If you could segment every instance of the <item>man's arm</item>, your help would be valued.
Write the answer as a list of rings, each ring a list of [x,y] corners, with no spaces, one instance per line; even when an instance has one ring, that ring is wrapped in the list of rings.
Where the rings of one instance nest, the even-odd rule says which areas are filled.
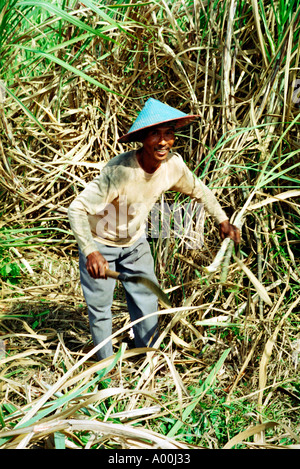
[[[229,236],[235,243],[240,243],[240,232],[238,228],[230,223],[226,214],[212,191],[199,179],[192,173],[183,161],[180,155],[176,154],[178,161],[178,166],[180,166],[182,170],[182,176],[177,183],[172,189],[186,194],[202,203],[203,203],[205,209],[215,220],[215,221],[219,226],[219,232],[222,240]]]
[[[98,250],[92,234],[88,215],[94,215],[100,212],[101,210],[115,194],[108,178],[103,175],[101,175],[92,181],[71,204],[68,211],[69,222],[79,247],[86,257],[87,260],[86,265],[88,272],[92,278],[106,278],[105,272],[108,267],[108,263]]]
[[[91,230],[91,227],[89,217],[95,217],[93,221],[94,224],[98,214],[102,212],[106,205],[112,202],[118,195],[117,191],[104,170],[102,170],[101,174],[88,184],[85,188],[73,201],[69,207],[68,214],[70,225],[80,249],[84,253],[86,257],[97,249]]]
[[[222,222],[228,220],[228,217],[213,193],[202,181],[193,174],[184,162],[182,158],[179,154],[174,154],[177,158],[176,170],[180,176],[175,185],[171,189],[185,194],[203,204],[205,211],[209,213],[218,225]]]

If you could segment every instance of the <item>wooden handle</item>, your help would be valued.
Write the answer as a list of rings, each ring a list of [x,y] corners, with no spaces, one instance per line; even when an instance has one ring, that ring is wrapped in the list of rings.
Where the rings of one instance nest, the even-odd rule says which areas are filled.
[[[120,273],[109,269],[107,269],[106,272],[107,277],[111,278],[118,279],[120,275]]]

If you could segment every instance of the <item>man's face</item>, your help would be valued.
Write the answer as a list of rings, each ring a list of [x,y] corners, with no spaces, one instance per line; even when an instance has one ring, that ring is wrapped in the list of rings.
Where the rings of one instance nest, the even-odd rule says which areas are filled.
[[[149,130],[148,130],[147,134],[143,140],[143,150],[146,155],[148,160],[150,160],[154,163],[159,164],[166,159],[174,143],[175,139],[174,128],[171,126],[156,126]]]

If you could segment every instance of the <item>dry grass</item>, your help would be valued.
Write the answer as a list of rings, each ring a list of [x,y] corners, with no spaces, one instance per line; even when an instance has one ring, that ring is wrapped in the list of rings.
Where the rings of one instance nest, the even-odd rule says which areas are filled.
[[[0,104],[2,130],[0,135],[1,179],[1,250],[6,264],[18,265],[19,282],[13,275],[2,275],[1,334],[6,349],[1,361],[1,441],[4,448],[36,447],[175,448],[223,448],[243,443],[242,447],[261,448],[299,447],[299,214],[299,106],[293,100],[292,84],[299,70],[299,7],[295,1],[285,17],[278,1],[262,10],[256,1],[211,3],[195,2],[156,2],[114,10],[113,23],[105,30],[111,42],[92,35],[87,45],[72,22],[62,24],[60,46],[46,51],[114,92],[108,93],[90,80],[34,52],[34,40],[42,49],[42,34],[58,28],[52,16],[25,38],[20,31],[17,43],[26,49],[12,48],[5,97]],[[122,291],[118,291],[114,304],[114,338],[116,357],[99,365],[93,361],[87,317],[79,283],[76,247],[66,219],[66,209],[74,197],[111,157],[128,148],[117,144],[117,137],[126,130],[149,95],[165,101],[183,111],[200,113],[201,118],[183,135],[178,135],[177,146],[194,172],[211,186],[230,216],[242,226],[243,240],[240,253],[235,253],[231,244],[222,243],[225,255],[216,266],[214,261],[221,251],[217,230],[210,219],[205,223],[205,243],[201,251],[186,250],[182,241],[174,238],[153,240],[152,246],[159,278],[172,299],[174,310],[160,312],[161,334],[156,350],[145,357],[127,347],[130,325]],[[71,14],[94,27],[108,26],[106,19],[81,6]],[[174,194],[166,194],[165,200],[174,201]]]

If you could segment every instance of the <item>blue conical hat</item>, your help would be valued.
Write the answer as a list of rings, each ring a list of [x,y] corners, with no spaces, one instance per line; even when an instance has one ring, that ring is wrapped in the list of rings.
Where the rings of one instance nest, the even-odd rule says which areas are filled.
[[[147,100],[147,101],[127,134],[120,137],[118,141],[121,143],[139,141],[140,132],[150,127],[171,122],[175,127],[177,129],[189,124],[198,116],[194,115],[188,115],[178,110],[155,99],[151,98]]]

